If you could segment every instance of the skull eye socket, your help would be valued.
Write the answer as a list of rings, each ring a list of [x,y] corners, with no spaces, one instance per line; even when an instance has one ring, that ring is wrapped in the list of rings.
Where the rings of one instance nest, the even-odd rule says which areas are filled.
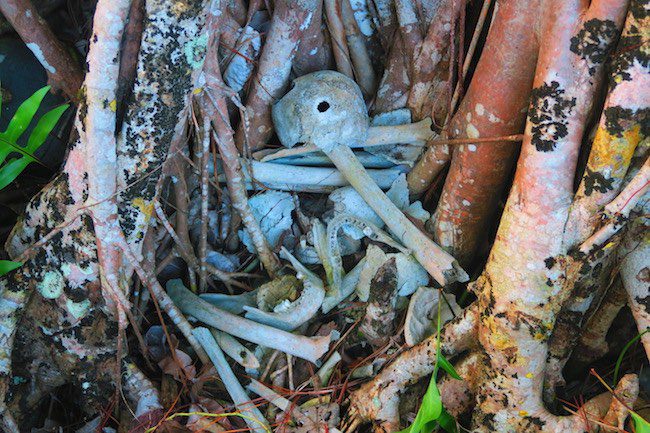
[[[325,101],[321,101],[317,106],[318,111],[322,113],[327,111],[330,107],[330,105],[329,103]]]

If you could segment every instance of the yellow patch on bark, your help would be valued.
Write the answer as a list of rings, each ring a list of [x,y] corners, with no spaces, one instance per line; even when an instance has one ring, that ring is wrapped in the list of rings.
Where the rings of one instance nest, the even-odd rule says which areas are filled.
[[[621,178],[624,176],[635,149],[641,139],[640,128],[640,124],[636,124],[624,132],[622,137],[617,137],[610,134],[602,127],[599,128],[595,136],[589,161],[589,168],[593,171],[603,172],[607,170],[611,173],[609,178]]]
[[[148,222],[153,214],[154,208],[153,202],[146,202],[143,198],[139,197],[133,200],[133,205],[141,211],[145,216],[145,221]]]

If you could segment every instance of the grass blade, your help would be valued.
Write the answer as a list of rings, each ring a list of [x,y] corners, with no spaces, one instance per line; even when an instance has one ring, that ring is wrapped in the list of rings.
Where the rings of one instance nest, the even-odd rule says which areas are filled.
[[[618,383],[619,372],[624,356],[631,346],[637,341],[644,335],[650,331],[650,329],[647,329],[643,332],[638,334],[625,345],[618,357],[615,366],[613,377],[613,382],[614,384]]]

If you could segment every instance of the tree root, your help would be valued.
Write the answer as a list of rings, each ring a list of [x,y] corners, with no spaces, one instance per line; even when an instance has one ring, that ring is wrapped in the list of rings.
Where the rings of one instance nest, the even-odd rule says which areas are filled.
[[[399,426],[398,404],[400,395],[406,386],[433,372],[437,347],[437,336],[432,336],[402,353],[375,377],[350,396],[348,414],[344,421],[342,431],[350,433],[362,422],[367,422],[371,421],[376,424],[380,431],[391,432],[396,431]],[[443,328],[440,335],[441,351],[446,357],[451,357],[471,348],[475,345],[478,320],[477,305],[473,304],[464,310],[462,315],[447,323]]]
[[[41,248],[32,250],[32,259],[0,281],[2,336],[4,340],[0,374],[0,413],[8,406],[19,423],[50,390],[69,382],[76,388],[86,410],[91,414],[105,404],[121,377],[118,356],[123,339],[119,338],[116,314],[120,314],[119,327],[125,326],[128,293],[123,290],[134,268],[122,259],[121,249],[130,249],[139,257],[144,233],[148,230],[157,183],[169,144],[183,128],[183,117],[198,61],[185,53],[191,53],[202,28],[202,2],[189,7],[182,1],[186,13],[178,15],[175,11],[177,1],[148,1],[146,25],[143,34],[133,99],[121,132],[115,140],[115,114],[111,109],[115,88],[100,85],[102,71],[115,76],[111,83],[116,84],[120,28],[126,13],[123,2],[104,0],[98,5],[95,21],[97,52],[89,57],[89,91],[77,122],[79,140],[72,145],[63,172],[29,203],[23,220],[16,225],[5,248],[15,258],[36,244]],[[31,365],[47,366],[48,371],[29,370]],[[170,66],[169,57],[179,59]],[[58,231],[52,236],[47,236],[51,229]],[[41,381],[44,372],[50,381]],[[48,238],[47,243],[37,243],[42,238]],[[11,383],[11,399],[6,398]]]

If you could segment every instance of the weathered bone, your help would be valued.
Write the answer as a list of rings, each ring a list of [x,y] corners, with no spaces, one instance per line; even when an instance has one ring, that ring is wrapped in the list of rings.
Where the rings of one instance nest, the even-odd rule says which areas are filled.
[[[245,415],[244,420],[253,432],[262,433],[270,431],[265,418],[253,403],[231,369],[221,349],[210,332],[207,328],[194,328],[193,334],[203,347],[207,353],[216,369],[228,393],[231,397],[237,408]]]
[[[367,139],[361,143],[350,144],[350,148],[364,148],[394,144],[408,144],[420,147],[424,146],[429,138],[433,135],[431,128],[432,122],[430,118],[426,118],[418,122],[407,124],[388,126],[369,126]],[[301,155],[320,151],[318,146],[311,144],[285,149],[281,149],[272,153],[262,157],[261,161],[267,162],[285,157]]]
[[[245,368],[254,370],[260,367],[259,361],[252,351],[251,351],[243,345],[236,339],[229,334],[215,329],[211,329],[212,335],[222,350],[236,362]]]
[[[286,191],[323,193],[332,191],[340,187],[349,185],[349,181],[337,169],[328,167],[318,167],[296,166],[283,164],[262,162],[251,160],[244,163],[242,167],[248,189],[258,189],[260,184],[268,188]],[[368,174],[372,180],[380,189],[389,189],[392,184],[402,171],[396,167],[386,169],[376,169],[368,170]],[[224,182],[226,177],[220,174],[219,181]]]
[[[189,315],[206,324],[239,338],[284,352],[315,363],[327,352],[333,335],[314,337],[307,337],[293,334],[243,318],[220,309],[203,300],[184,287],[180,280],[173,280],[167,283],[167,291],[170,297],[182,312]]]
[[[288,259],[294,267],[297,273],[297,277],[303,281],[303,290],[299,298],[280,311],[267,312],[257,308],[246,306],[243,307],[246,312],[246,318],[278,328],[287,331],[292,331],[315,316],[322,304],[325,294],[323,283],[319,278],[305,267],[282,246],[283,258]]]
[[[278,136],[285,146],[290,147],[298,143],[310,143],[319,147],[332,161],[350,183],[381,218],[404,245],[408,247],[423,266],[438,283],[445,286],[456,281],[468,281],[468,276],[456,260],[422,233],[386,196],[369,175],[348,146],[365,142],[368,136],[369,121],[363,97],[357,85],[353,81],[341,74],[333,71],[319,71],[296,79],[292,90],[273,106],[272,114]]]

